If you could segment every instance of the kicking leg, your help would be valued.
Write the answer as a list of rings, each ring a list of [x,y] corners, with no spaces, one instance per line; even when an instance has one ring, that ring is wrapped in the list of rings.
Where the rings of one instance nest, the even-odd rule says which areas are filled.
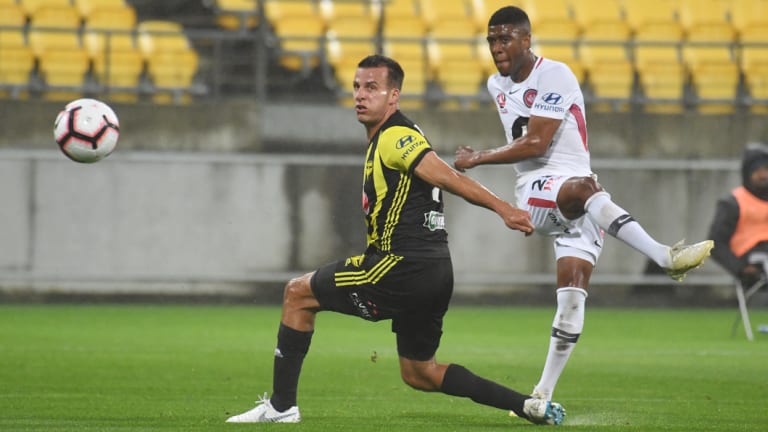
[[[585,214],[608,234],[624,242],[642,253],[664,268],[668,268],[670,264],[669,247],[654,240],[632,216],[625,210],[612,201],[610,195],[591,177],[575,177],[564,182],[558,194],[557,200],[558,206],[565,217],[571,219],[575,219]]]
[[[565,182],[559,192],[557,200],[559,207],[566,218],[573,219],[585,214],[607,233],[637,250],[666,270],[669,276],[676,280],[681,281],[689,270],[699,267],[715,245],[712,241],[708,240],[688,245],[679,243],[671,247],[658,242],[648,234],[642,226],[625,210],[612,201],[610,195],[591,177],[575,177]]]

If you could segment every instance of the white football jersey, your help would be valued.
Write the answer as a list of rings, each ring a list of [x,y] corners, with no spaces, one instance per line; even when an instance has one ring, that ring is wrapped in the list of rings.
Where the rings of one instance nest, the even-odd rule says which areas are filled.
[[[577,79],[568,66],[564,63],[539,57],[526,80],[518,83],[497,73],[489,77],[487,87],[496,104],[508,143],[526,134],[530,116],[539,116],[563,120],[547,150],[543,156],[518,162],[513,165],[518,173],[517,185],[518,189],[531,178],[547,174],[574,176],[587,176],[591,174],[590,159],[587,138],[584,98]]]

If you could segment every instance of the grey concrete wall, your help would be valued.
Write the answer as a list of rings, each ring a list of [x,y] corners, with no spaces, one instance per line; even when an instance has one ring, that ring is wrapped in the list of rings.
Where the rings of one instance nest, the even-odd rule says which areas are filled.
[[[24,151],[4,150],[0,152],[0,243],[0,287],[13,290],[57,289],[109,291],[119,287],[128,291],[143,284],[164,284],[188,291],[204,282],[204,292],[232,292],[232,287],[255,282],[281,282],[332,260],[363,252],[365,238],[360,202],[359,157],[286,156],[119,152],[94,165],[77,165],[55,151]],[[732,163],[665,165],[663,161],[639,163],[614,160],[597,160],[595,164],[607,189],[662,242],[672,243],[684,237],[694,241],[705,236],[716,198],[739,179]],[[503,292],[515,286],[551,281],[554,268],[551,240],[539,236],[529,237],[507,230],[495,214],[448,195],[446,217],[457,272],[457,293]],[[598,268],[601,275],[614,278],[613,283],[626,285],[642,275],[646,260],[621,242],[609,238]],[[513,200],[513,178],[509,167],[490,167],[473,170],[471,174],[506,199]],[[723,274],[718,267],[710,265],[702,269],[701,276]]]
[[[0,255],[0,289],[20,292],[89,291],[252,295],[254,283],[277,283],[334,259],[361,252],[364,239],[363,221],[359,212],[360,162],[365,145],[363,131],[348,108],[295,104],[270,104],[262,107],[248,100],[185,106],[115,105],[121,123],[121,136],[117,153],[93,166],[75,164],[58,153],[52,138],[52,122],[63,103],[2,101],[0,105]],[[696,240],[705,237],[716,199],[738,183],[736,164],[744,142],[767,138],[765,117],[754,115],[708,116],[652,116],[615,113],[589,113],[590,145],[600,181],[659,240],[670,244],[682,238]],[[508,292],[511,286],[552,285],[553,255],[549,238],[527,237],[506,230],[495,215],[448,196],[447,220],[457,272],[457,293]],[[456,146],[468,144],[480,149],[499,145],[502,135],[495,112],[488,110],[465,112],[423,110],[407,113],[423,128],[441,155],[449,160]],[[646,259],[614,239],[609,239],[593,280],[596,285],[610,286],[639,284]],[[514,199],[510,167],[482,167],[470,173],[505,198]],[[693,281],[723,280],[723,272],[711,262],[693,277]]]

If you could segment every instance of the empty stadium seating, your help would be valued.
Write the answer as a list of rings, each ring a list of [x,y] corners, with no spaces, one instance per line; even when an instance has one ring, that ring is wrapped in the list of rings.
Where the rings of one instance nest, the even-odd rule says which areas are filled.
[[[618,101],[612,102],[611,109],[619,108],[624,109],[628,107],[627,103],[632,96],[634,81],[634,68],[623,44],[618,45],[582,44],[579,49],[581,58],[587,71],[589,86],[594,96],[598,101],[603,100]]]
[[[573,10],[574,18],[579,27],[579,31],[583,39],[594,41],[598,40],[605,41],[625,42],[631,37],[631,30],[629,24],[625,21],[622,6],[620,0],[581,0],[573,5]]]
[[[768,101],[765,81],[768,33],[768,0],[490,0],[264,0],[264,15],[275,42],[270,59],[297,79],[308,79],[321,66],[346,96],[358,61],[366,55],[381,51],[403,63],[407,77],[403,95],[408,99],[423,101],[436,94],[448,99],[483,97],[483,81],[495,70],[484,39],[488,17],[498,8],[512,4],[521,6],[531,16],[534,53],[568,63],[592,100],[640,102],[651,111],[680,112],[691,104],[701,111],[726,113],[744,101]],[[127,0],[0,0],[0,88],[47,87],[67,89],[102,84],[112,89],[132,89],[124,95],[135,101],[138,88],[148,83],[189,93],[200,66],[211,67],[199,57],[180,25],[154,28],[149,20],[137,25],[136,13]],[[223,30],[252,30],[260,25],[256,11],[260,0],[207,0],[213,19]],[[57,65],[71,53],[72,65]],[[84,68],[79,60],[84,49],[88,60]],[[66,79],[52,76],[58,69]],[[215,50],[210,43],[208,56]]]
[[[37,60],[39,77],[44,81],[46,87],[45,98],[53,100],[66,100],[76,98],[82,95],[90,65],[87,53],[83,47],[80,38],[79,31],[81,23],[79,13],[71,4],[64,6],[50,2],[29,2],[25,6],[30,14],[29,19],[28,42]]]
[[[0,95],[15,98],[22,98],[26,97],[30,76],[33,71],[34,65],[34,57],[31,49],[23,45],[11,46],[6,46],[0,45]]]
[[[214,5],[216,13],[216,23],[223,28],[230,30],[247,30],[255,28],[259,22],[259,13],[257,0],[215,0]]]
[[[680,112],[683,108],[683,100],[687,79],[686,70],[677,44],[664,44],[644,43],[640,42],[635,47],[634,56],[635,66],[638,78],[638,82],[646,111],[653,112],[665,112],[669,113]]]
[[[158,92],[152,97],[157,103],[181,102],[189,102],[193,80],[197,72],[199,61],[197,54],[192,48],[180,24],[172,21],[157,20],[141,21],[137,26],[139,47],[147,66],[147,74]]]

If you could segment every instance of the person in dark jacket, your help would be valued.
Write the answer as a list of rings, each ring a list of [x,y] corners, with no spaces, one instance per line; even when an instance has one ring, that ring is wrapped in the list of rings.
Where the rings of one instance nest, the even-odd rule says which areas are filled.
[[[715,246],[712,252],[713,259],[732,275],[740,280],[745,290],[764,276],[764,266],[753,258],[755,252],[768,253],[768,145],[764,143],[752,143],[744,149],[741,167],[742,185],[734,189],[726,196],[718,200],[714,217],[711,224],[709,238],[715,241]]]

